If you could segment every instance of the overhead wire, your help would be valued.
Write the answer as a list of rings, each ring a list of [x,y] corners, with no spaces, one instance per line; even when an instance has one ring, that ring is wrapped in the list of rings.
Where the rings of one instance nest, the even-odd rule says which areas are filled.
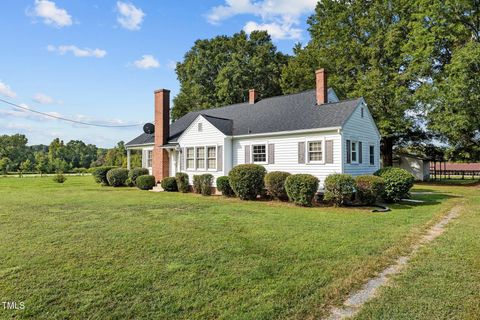
[[[114,125],[98,124],[81,121],[67,118],[43,112],[42,112],[19,105],[6,100],[0,98],[0,102],[10,105],[16,108],[22,109],[22,110],[38,114],[48,117],[54,118],[60,120],[78,124],[80,124],[88,126],[100,127],[109,128],[120,128],[135,127],[143,125],[141,123],[137,124],[125,125]]]

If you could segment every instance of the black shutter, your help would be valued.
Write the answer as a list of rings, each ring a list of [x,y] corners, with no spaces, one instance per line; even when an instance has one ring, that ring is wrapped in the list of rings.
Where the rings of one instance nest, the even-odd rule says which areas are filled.
[[[349,164],[351,163],[351,142],[350,140],[346,140],[346,151],[347,155],[346,159],[346,163]]]
[[[362,148],[363,150],[362,142],[358,142],[359,148],[359,163],[361,164],[363,160],[363,155]]]

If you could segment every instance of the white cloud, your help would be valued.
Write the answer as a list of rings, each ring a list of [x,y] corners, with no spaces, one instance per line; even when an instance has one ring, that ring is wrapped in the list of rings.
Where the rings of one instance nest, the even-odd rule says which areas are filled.
[[[0,94],[7,97],[12,98],[16,98],[17,94],[6,84],[1,81],[0,82]]]
[[[148,69],[161,67],[158,61],[156,60],[154,56],[150,55],[142,55],[142,59],[137,60],[132,64],[136,65],[134,66],[140,69]]]
[[[313,12],[318,0],[261,0],[255,2],[251,0],[225,0],[225,4],[213,7],[207,15],[208,22],[212,24],[218,24],[227,19],[237,15],[253,15],[260,18],[261,22],[248,21],[243,30],[250,32],[254,30],[267,30],[271,35],[273,39],[301,39],[302,35],[302,30],[296,27],[300,24],[300,17],[305,14]]]
[[[51,97],[43,93],[38,93],[34,95],[33,100],[34,101],[41,104],[51,104],[55,103],[55,100]]]
[[[30,12],[31,15],[43,18],[43,22],[48,25],[52,25],[58,27],[63,27],[72,25],[72,18],[65,9],[58,8],[55,3],[55,2],[47,0],[35,0],[35,6],[32,12]]]
[[[66,53],[70,52],[76,57],[88,57],[103,58],[107,53],[106,51],[101,49],[79,48],[73,45],[63,45],[56,47],[52,45],[48,45],[50,46],[47,46],[47,50],[51,52],[57,52],[62,55],[66,54]]]
[[[242,30],[249,34],[253,31],[258,30],[267,31],[272,38],[277,40],[290,39],[299,40],[302,36],[302,29],[293,27],[293,24],[280,24],[275,22],[269,23],[261,23],[259,24],[252,21],[248,21]]]
[[[120,1],[117,1],[117,10],[119,14],[117,17],[117,20],[120,25],[126,29],[131,30],[139,30],[140,26],[143,21],[145,14],[141,9],[134,6],[133,4]]]

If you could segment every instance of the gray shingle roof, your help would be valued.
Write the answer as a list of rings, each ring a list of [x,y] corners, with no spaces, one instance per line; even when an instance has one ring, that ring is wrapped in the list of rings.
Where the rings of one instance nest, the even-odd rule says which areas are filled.
[[[176,141],[183,132],[200,114],[226,135],[237,135],[267,133],[333,127],[341,127],[362,100],[362,98],[348,100],[320,105],[316,105],[315,89],[299,93],[268,98],[253,104],[241,103],[218,108],[191,112],[172,123],[170,127],[170,142]],[[130,145],[139,144],[138,141],[145,141],[144,144],[153,143],[153,135],[143,134],[126,144]]]

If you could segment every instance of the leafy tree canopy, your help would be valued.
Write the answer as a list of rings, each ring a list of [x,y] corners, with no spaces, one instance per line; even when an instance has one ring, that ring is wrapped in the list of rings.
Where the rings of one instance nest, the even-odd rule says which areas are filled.
[[[391,163],[391,158],[393,143],[408,132],[415,124],[409,111],[413,109],[412,94],[414,81],[406,71],[409,65],[409,60],[404,51],[405,41],[408,37],[412,12],[411,0],[375,1],[348,1],[326,0],[318,3],[314,15],[309,18],[311,40],[303,50],[298,44],[294,49],[295,55],[283,71],[281,85],[285,93],[298,92],[315,86],[315,69],[321,66],[329,70],[329,86],[333,87],[341,98],[364,97],[375,119],[383,138],[384,163]]]
[[[264,31],[254,31],[249,36],[243,31],[232,36],[218,36],[212,39],[202,40],[197,40],[192,48],[185,54],[183,62],[177,64],[176,71],[180,86],[180,93],[173,99],[172,119],[177,119],[191,111],[213,108],[219,106],[243,102],[248,100],[248,90],[253,88],[258,90],[260,97],[268,97],[282,94],[279,81],[282,67],[286,64],[288,57],[278,51],[273,44],[269,35]]]

